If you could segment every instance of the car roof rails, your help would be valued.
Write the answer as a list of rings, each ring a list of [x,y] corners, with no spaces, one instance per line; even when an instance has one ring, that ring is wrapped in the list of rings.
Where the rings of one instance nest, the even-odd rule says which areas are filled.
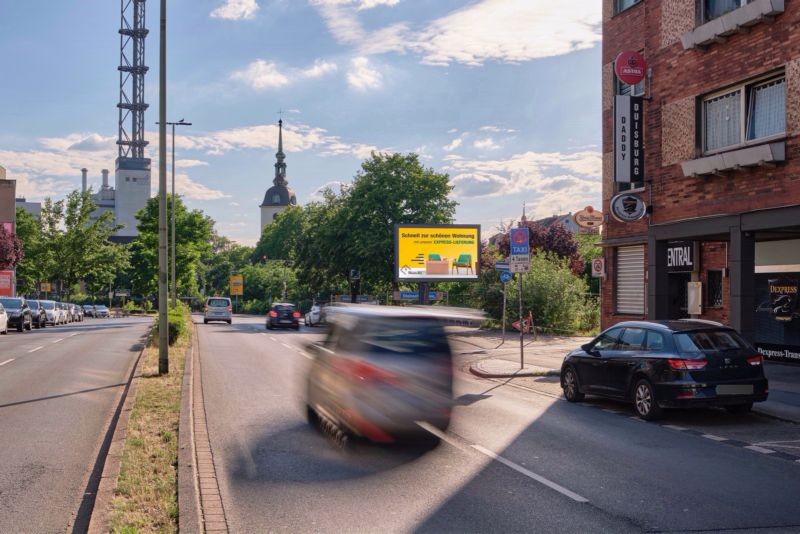
[[[680,318],[679,321],[684,322],[694,322],[706,324],[716,326],[720,326],[724,327],[728,326],[720,322],[704,319]]]

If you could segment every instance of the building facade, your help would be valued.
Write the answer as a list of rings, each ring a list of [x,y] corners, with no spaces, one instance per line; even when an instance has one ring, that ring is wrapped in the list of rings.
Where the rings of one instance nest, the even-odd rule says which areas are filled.
[[[276,154],[275,173],[273,181],[273,186],[266,191],[262,204],[259,206],[260,210],[260,228],[259,237],[265,226],[272,223],[277,214],[285,210],[288,206],[297,204],[296,196],[293,190],[288,187],[288,181],[286,177],[286,170],[285,155],[283,151],[282,132],[282,120],[278,120],[279,130],[278,150]]]
[[[603,0],[602,104],[603,120],[603,206],[608,218],[602,232],[607,276],[603,285],[602,326],[630,319],[704,318],[731,324],[769,357],[800,362],[800,308],[797,304],[797,285],[800,278],[800,55],[800,3],[795,0]],[[615,110],[616,95],[642,96],[643,175],[621,183],[615,162],[620,145],[620,115]],[[647,63],[645,80],[631,87],[615,75],[615,60],[622,51],[638,52]]]

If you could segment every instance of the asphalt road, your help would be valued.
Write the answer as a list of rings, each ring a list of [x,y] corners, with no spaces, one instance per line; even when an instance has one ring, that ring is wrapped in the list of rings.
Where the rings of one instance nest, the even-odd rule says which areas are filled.
[[[141,347],[140,343],[153,319],[88,319],[84,322],[21,333],[13,332],[0,337],[0,532],[64,532],[71,524],[81,529],[87,517],[86,510],[77,517],[91,473],[95,466],[100,445],[105,437],[120,394],[128,378],[127,374]]]
[[[374,446],[360,443],[349,453],[339,451],[306,424],[301,402],[303,375],[309,359],[302,353],[304,344],[320,336],[320,330],[265,331],[262,319],[236,317],[232,326],[221,324],[198,325],[201,369],[208,427],[223,502],[231,532],[302,531],[337,532],[616,532],[757,529],[800,531],[800,464],[627,416],[623,409],[604,411],[590,405],[572,405],[547,394],[458,373],[456,387],[458,403],[451,428],[438,445]]]

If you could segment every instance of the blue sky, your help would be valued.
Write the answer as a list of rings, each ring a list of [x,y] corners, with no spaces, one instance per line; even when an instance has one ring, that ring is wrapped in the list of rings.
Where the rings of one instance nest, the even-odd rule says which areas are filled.
[[[315,199],[322,186],[350,181],[371,150],[418,152],[426,165],[451,176],[459,223],[482,223],[484,233],[520,214],[523,201],[535,217],[600,204],[601,179],[600,130],[600,2],[593,0],[548,1],[544,0],[170,0],[168,18],[168,117],[195,123],[178,131],[176,146],[177,187],[189,204],[213,217],[221,234],[249,245],[258,239],[259,205],[273,178],[279,109],[284,111],[287,176],[301,204]],[[98,189],[102,168],[113,169],[116,152],[119,46],[119,2],[107,0],[0,0],[0,48],[3,52],[0,109],[0,163],[28,199],[59,198],[80,185],[80,167],[89,168],[90,185]],[[147,2],[147,59],[151,69],[146,80],[148,154],[157,170],[158,0]]]

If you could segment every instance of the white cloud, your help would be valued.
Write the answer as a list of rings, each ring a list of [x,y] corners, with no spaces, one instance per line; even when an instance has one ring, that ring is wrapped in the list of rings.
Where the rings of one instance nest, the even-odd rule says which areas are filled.
[[[308,78],[318,78],[337,71],[339,66],[335,63],[317,59],[312,66],[307,68],[302,71],[302,75]]]
[[[361,10],[371,9],[380,6],[393,6],[398,4],[401,0],[312,0],[312,5],[323,7],[346,7],[354,6],[356,9]]]
[[[319,202],[324,199],[323,194],[326,190],[330,189],[335,193],[340,193],[343,188],[347,188],[350,184],[350,182],[342,181],[331,181],[324,184],[313,191],[308,199],[312,202]]]
[[[494,141],[490,136],[488,138],[476,140],[473,144],[474,147],[480,150],[496,150],[502,147]]]
[[[230,79],[241,81],[252,88],[258,90],[270,88],[278,88],[288,84],[289,80],[278,68],[276,64],[259,59],[249,64],[246,69],[232,73]]]
[[[207,166],[210,164],[205,161],[193,159],[183,159],[176,155],[175,164],[176,168],[187,168],[201,166]]]
[[[193,180],[187,174],[177,173],[175,179],[175,186],[177,194],[188,199],[195,200],[218,200],[224,198],[229,198],[230,196],[219,190],[211,188]]]
[[[210,17],[231,20],[235,20],[250,19],[254,18],[259,6],[256,0],[225,0],[225,2],[219,6],[210,13]]]
[[[463,141],[462,137],[461,137],[453,139],[448,145],[442,147],[444,151],[449,152],[450,152],[461,146]]]
[[[382,83],[382,76],[380,72],[370,67],[369,58],[361,56],[351,59],[351,68],[347,75],[347,79],[350,86],[359,91],[366,91],[370,89],[375,89],[381,87]]]
[[[513,133],[517,130],[492,125],[488,125],[480,127],[480,131],[490,132],[497,133]]]

